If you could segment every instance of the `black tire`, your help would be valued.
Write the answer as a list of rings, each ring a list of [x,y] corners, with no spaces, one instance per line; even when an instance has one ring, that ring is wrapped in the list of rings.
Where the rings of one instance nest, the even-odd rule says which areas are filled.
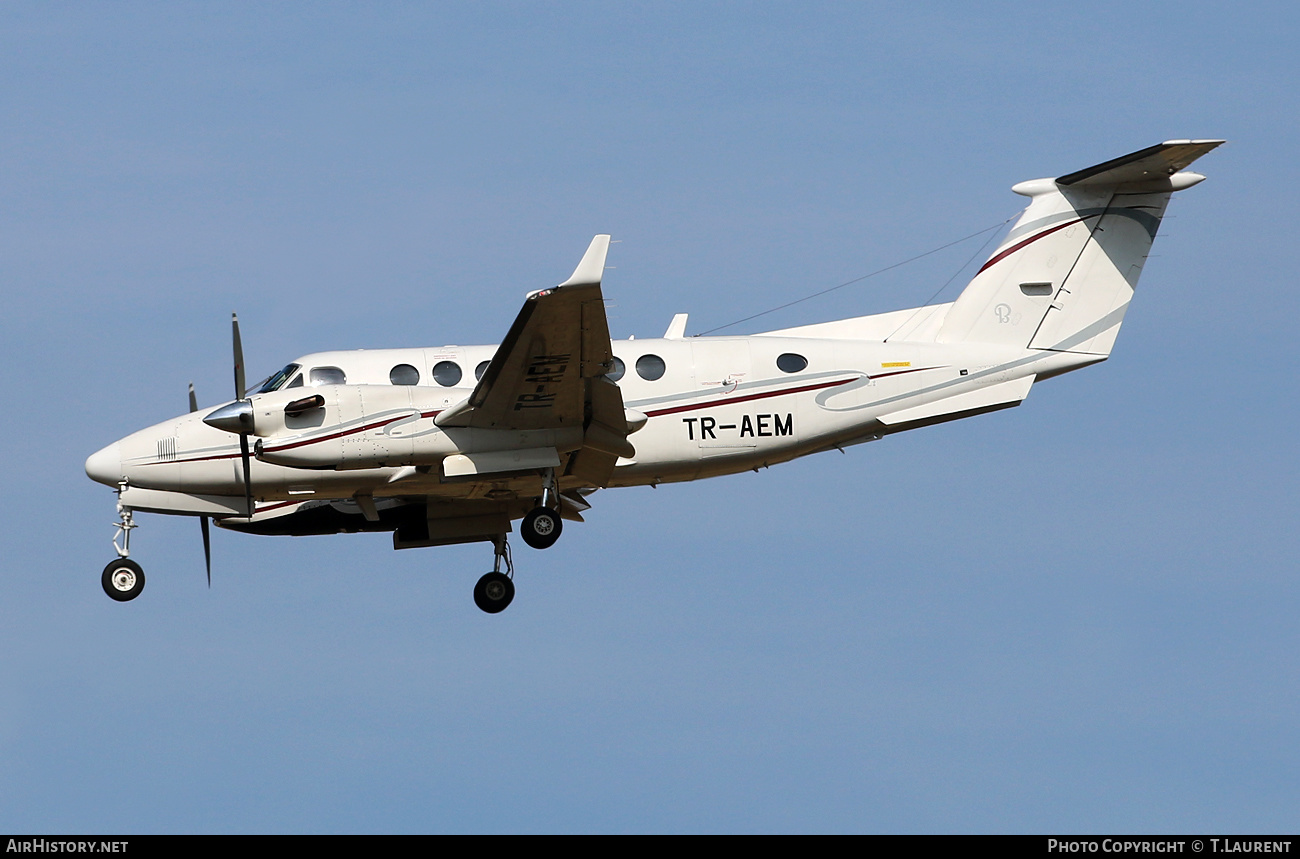
[[[489,572],[480,578],[474,589],[474,600],[476,604],[482,611],[492,614],[501,612],[510,604],[514,597],[515,590],[512,580],[504,574],[497,572]]]
[[[121,558],[113,561],[106,566],[101,577],[101,584],[106,594],[115,601],[124,602],[132,600],[142,592],[145,584],[145,577],[141,567],[129,559]]]
[[[521,525],[521,535],[525,543],[536,549],[545,549],[555,544],[562,532],[562,521],[558,513],[545,507],[538,507],[525,516]]]

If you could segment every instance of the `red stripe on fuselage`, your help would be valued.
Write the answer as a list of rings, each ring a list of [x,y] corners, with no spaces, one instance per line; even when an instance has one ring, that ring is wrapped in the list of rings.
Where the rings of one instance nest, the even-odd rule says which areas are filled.
[[[362,432],[386,425],[405,417],[404,414],[383,421],[283,446],[269,449],[272,452],[277,452]],[[159,464],[171,464],[188,462],[211,461],[242,458],[242,452],[227,454],[221,454],[183,459],[142,463],[142,465]],[[420,418],[432,418],[440,414],[441,410],[437,410],[420,414]]]

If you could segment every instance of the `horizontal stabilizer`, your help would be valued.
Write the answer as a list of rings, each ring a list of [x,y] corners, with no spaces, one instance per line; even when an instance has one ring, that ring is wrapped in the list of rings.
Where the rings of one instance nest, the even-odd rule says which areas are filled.
[[[1155,179],[1166,179],[1184,169],[1200,157],[1222,144],[1224,140],[1174,140],[1165,142],[1056,178],[1056,184],[1062,186],[1112,186],[1138,184]]]

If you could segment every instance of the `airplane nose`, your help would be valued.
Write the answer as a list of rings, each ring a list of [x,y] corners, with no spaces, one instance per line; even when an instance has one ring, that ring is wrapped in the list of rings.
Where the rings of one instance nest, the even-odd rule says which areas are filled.
[[[109,486],[117,486],[123,475],[119,445],[115,442],[91,455],[86,461],[85,470],[88,476],[93,480]]]

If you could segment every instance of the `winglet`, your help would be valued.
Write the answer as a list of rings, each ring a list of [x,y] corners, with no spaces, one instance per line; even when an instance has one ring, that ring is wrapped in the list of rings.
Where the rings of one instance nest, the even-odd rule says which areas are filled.
[[[600,285],[610,241],[610,235],[596,235],[592,240],[585,254],[569,279],[558,286],[564,287],[584,285]]]

